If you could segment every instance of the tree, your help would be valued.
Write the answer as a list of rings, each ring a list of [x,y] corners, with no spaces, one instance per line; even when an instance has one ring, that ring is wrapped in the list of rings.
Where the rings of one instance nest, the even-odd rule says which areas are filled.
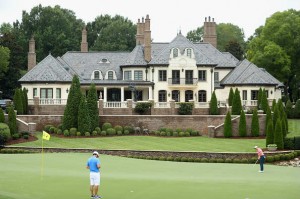
[[[288,10],[274,13],[271,17],[267,18],[264,26],[260,27],[259,34],[254,37],[249,43],[249,48],[247,52],[248,59],[254,63],[258,66],[267,69],[268,72],[281,81],[287,86],[289,86],[289,90],[285,89],[285,94],[291,93],[290,97],[296,96],[293,94],[295,91],[295,84],[300,83],[300,59],[299,55],[300,49],[299,42],[300,44],[300,11],[292,9]],[[300,92],[297,89],[296,92]]]
[[[266,146],[269,144],[274,144],[274,136],[273,127],[273,123],[271,119],[270,118],[267,122],[266,135]]]
[[[233,101],[232,104],[232,115],[240,115],[240,113],[242,109],[240,94],[239,90],[236,88],[234,95]]]
[[[41,4],[31,9],[30,13],[23,11],[22,15],[22,19],[21,30],[27,40],[34,35],[37,44],[36,49],[37,57],[37,61],[41,60],[49,54],[50,51],[53,56],[60,56],[69,51],[80,50],[81,32],[84,26],[84,22],[80,19],[77,19],[74,12],[68,9],[64,9],[57,5],[53,7],[48,6],[44,7]],[[24,45],[28,46],[28,40]]]
[[[224,137],[227,138],[232,137],[232,126],[231,119],[231,115],[230,111],[228,111],[225,118],[224,127]]]
[[[261,109],[265,112],[263,113],[267,113],[268,109],[270,109],[269,104],[266,93],[265,89],[262,90],[261,103]]]
[[[81,98],[80,83],[78,76],[75,75],[72,80],[72,82],[69,93],[67,101],[67,104],[64,111],[63,122],[63,130],[73,128],[77,128],[78,124],[78,107],[80,103]]]
[[[88,36],[88,42],[91,47],[91,50],[100,51],[131,51],[136,45],[135,35],[136,33],[136,26],[129,20],[119,15],[112,17],[108,15],[101,15],[96,18],[95,21],[87,24]]]
[[[282,130],[282,126],[280,118],[278,118],[276,122],[275,128],[274,139],[274,144],[276,144],[278,149],[283,149],[284,147],[283,137]]]
[[[23,105],[23,110],[24,114],[28,114],[28,95],[27,94],[28,90],[24,87],[22,91],[23,93],[24,98]]]
[[[272,115],[270,107],[267,111],[266,116],[266,120],[265,129],[267,129],[267,127],[269,120],[272,120]]]
[[[290,100],[289,98],[286,104],[286,114],[288,118],[293,118],[294,117],[293,112],[293,105],[291,101]]]
[[[242,110],[240,115],[239,130],[239,134],[241,137],[245,137],[247,134],[246,118],[244,111]]]
[[[98,101],[96,88],[94,84],[92,84],[89,89],[87,99],[87,107],[90,119],[91,126],[91,130],[93,130],[97,127],[99,127],[99,114],[98,105],[97,101]]]
[[[229,106],[232,106],[232,104],[234,97],[234,92],[232,87],[231,86],[229,94],[228,101]]]
[[[281,120],[282,132],[283,139],[286,137],[287,133],[287,126],[286,121],[287,120],[283,119]]]
[[[14,105],[15,110],[17,110],[17,114],[23,114],[23,110],[22,95],[22,90],[18,88],[15,89],[14,101],[13,99]]]
[[[210,102],[210,115],[219,115],[219,110],[217,102],[217,97],[216,99],[215,91],[213,91]]]
[[[234,40],[235,41],[229,41],[229,43],[227,43],[224,50],[227,52],[231,53],[231,54],[239,60],[242,60],[244,55],[244,51],[243,48],[240,43]]]
[[[277,104],[276,103],[273,115],[273,127],[275,130],[275,126],[278,118],[280,119],[280,114],[279,109]]]
[[[245,47],[244,34],[242,29],[237,26],[230,23],[219,23],[221,24],[217,24],[217,29],[216,29],[218,41],[217,39],[217,49],[221,51],[225,51],[226,47],[227,45],[229,50],[234,49],[233,47],[233,43],[237,43],[241,48],[240,50],[244,52]],[[199,42],[203,41],[203,35],[204,29],[202,25],[195,30],[192,30],[187,33],[187,39],[188,39],[193,42]],[[231,52],[234,56],[235,52],[234,50],[230,51],[228,52]]]
[[[262,92],[263,92],[261,87],[260,86],[258,93],[257,106],[258,110],[261,110],[262,109],[261,105],[262,97]]]
[[[259,135],[259,123],[257,111],[258,110],[254,109],[252,117],[251,130],[251,135],[254,137],[258,137]]]
[[[273,113],[275,111],[276,103],[276,99],[273,99],[272,104],[272,106],[271,109]]]
[[[295,118],[300,118],[300,99],[298,99],[295,105],[294,112]]]
[[[0,79],[2,78],[7,71],[8,69],[10,55],[10,51],[9,48],[5,47],[0,45]]]
[[[78,115],[78,131],[84,134],[86,132],[91,132],[91,125],[89,113],[87,106],[86,99],[84,95],[82,95],[81,98],[79,106]]]
[[[0,110],[0,123],[5,123],[5,118],[4,113],[1,107]]]
[[[17,134],[18,133],[18,129],[16,119],[16,115],[14,109],[11,107],[9,107],[8,110],[8,124],[10,131],[11,135]]]

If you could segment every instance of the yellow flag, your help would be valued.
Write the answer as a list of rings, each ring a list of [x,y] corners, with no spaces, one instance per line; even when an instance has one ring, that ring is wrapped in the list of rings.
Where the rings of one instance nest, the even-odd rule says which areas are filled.
[[[50,134],[46,133],[48,132],[43,131],[43,134],[42,139],[49,140],[50,140]]]

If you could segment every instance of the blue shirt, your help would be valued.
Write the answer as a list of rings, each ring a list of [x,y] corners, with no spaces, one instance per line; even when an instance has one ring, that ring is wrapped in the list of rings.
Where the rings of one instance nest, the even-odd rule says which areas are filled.
[[[88,159],[87,164],[88,167],[89,165],[90,172],[98,172],[96,173],[100,172],[98,166],[97,168],[98,163],[100,166],[100,159],[99,159],[94,156],[92,156],[92,157]]]

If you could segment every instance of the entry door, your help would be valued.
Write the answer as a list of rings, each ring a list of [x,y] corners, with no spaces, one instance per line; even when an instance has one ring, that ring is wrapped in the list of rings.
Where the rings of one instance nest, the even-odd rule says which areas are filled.
[[[172,84],[180,84],[180,70],[173,70],[172,73]]]

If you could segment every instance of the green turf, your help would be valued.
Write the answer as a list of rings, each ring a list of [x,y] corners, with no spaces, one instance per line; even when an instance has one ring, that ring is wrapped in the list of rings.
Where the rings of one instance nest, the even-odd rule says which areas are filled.
[[[44,141],[44,146],[47,147],[79,148],[87,148],[110,149],[120,149],[143,150],[160,150],[183,151],[200,151],[223,152],[254,152],[252,147],[256,145],[261,146],[265,146],[265,139],[231,139],[199,137],[195,137],[173,138],[149,136],[126,136],[104,137],[78,138],[59,138],[52,135],[50,141]],[[26,146],[41,147],[42,143],[41,138],[41,133],[37,134],[39,139],[38,141],[23,143],[14,146]]]
[[[299,199],[300,173],[299,168],[286,167],[282,167],[270,165],[265,166],[265,173],[258,173],[258,165],[240,164],[221,164],[166,162],[123,158],[103,155],[101,158],[102,166],[101,189],[101,195],[108,199],[112,198],[117,199],[159,199],[178,198],[197,199],[201,198],[210,199],[246,199],[279,199],[284,198],[295,199]],[[44,163],[43,178],[41,178],[41,162],[42,158],[41,154],[28,154],[16,155],[0,154],[1,161],[0,168],[1,172],[0,183],[0,199],[51,199],[55,198],[80,199],[89,198],[89,190],[88,170],[85,169],[85,163],[90,154],[80,154],[46,153],[44,156]]]
[[[300,120],[298,119],[290,119],[288,120],[289,128],[289,134],[288,132],[287,137],[289,137],[300,136]]]

